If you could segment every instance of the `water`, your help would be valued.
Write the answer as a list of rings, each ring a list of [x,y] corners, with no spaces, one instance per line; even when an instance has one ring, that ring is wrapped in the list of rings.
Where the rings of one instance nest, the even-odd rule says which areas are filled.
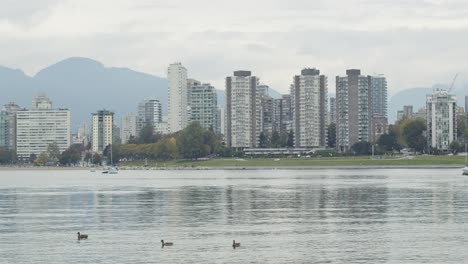
[[[467,263],[468,255],[468,177],[461,176],[460,170],[328,170],[306,171],[283,170],[249,171],[122,171],[117,175],[106,175],[84,171],[0,171],[0,263],[272,263]],[[89,240],[77,241],[77,231],[89,234]],[[175,243],[174,247],[161,248],[160,239]],[[231,246],[233,238],[241,243],[241,247],[234,250]]]

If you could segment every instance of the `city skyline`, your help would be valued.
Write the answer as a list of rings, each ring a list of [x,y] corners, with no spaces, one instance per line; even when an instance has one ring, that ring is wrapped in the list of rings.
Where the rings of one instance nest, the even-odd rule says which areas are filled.
[[[192,69],[192,74],[216,87],[223,87],[223,78],[234,68],[248,68],[269,81],[270,86],[282,93],[287,93],[290,81],[280,76],[293,76],[298,68],[307,67],[312,62],[328,76],[337,76],[346,68],[363,68],[370,74],[383,72],[393,81],[389,91],[390,95],[407,88],[449,83],[455,72],[461,72],[462,83],[466,83],[468,70],[463,58],[467,57],[465,47],[468,24],[461,10],[468,8],[466,1],[414,1],[410,3],[355,0],[350,2],[337,0],[316,2],[296,0],[287,4],[281,1],[257,1],[239,15],[235,15],[247,2],[218,1],[209,5],[177,2],[173,3],[121,1],[66,1],[44,0],[31,3],[19,1],[0,3],[0,10],[7,10],[0,14],[0,39],[7,50],[2,58],[4,66],[24,69],[30,76],[46,65],[70,56],[92,57],[103,61],[108,65],[127,67],[164,77],[167,65],[174,61],[183,61],[186,67]],[[255,12],[255,7],[262,8],[262,13]],[[347,43],[346,48],[342,48],[339,43]],[[187,45],[194,42],[202,45]],[[430,67],[435,62],[439,67]],[[174,16],[180,17],[177,21],[173,20]],[[152,49],[141,49],[143,45]],[[355,12],[348,12],[351,7]]]

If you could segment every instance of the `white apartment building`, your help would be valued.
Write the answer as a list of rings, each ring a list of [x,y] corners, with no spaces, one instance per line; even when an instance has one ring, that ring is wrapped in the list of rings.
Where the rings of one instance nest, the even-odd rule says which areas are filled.
[[[434,148],[448,152],[451,141],[457,140],[457,123],[456,118],[457,100],[454,95],[450,95],[447,91],[440,90],[438,91],[434,91],[432,95],[427,95],[426,100],[426,114],[428,146]]]
[[[300,75],[294,77],[293,91],[295,100],[295,104],[293,114],[293,126],[295,138],[295,147],[322,147],[326,146],[326,127],[328,111],[328,99],[327,76],[321,75],[319,69],[311,69],[307,68],[302,70]]]
[[[337,122],[336,126],[337,132],[337,147],[339,151],[347,151],[356,143],[362,141],[370,142],[370,98],[370,94],[369,90],[368,77],[361,75],[361,71],[357,69],[346,70],[347,76],[344,77],[336,76],[336,118]]]
[[[33,104],[33,110],[20,110],[16,112],[16,145],[18,158],[22,160],[28,160],[33,154],[37,156],[48,151],[47,149],[50,144],[57,144],[61,153],[64,151],[70,146],[70,111],[66,109],[52,109],[52,104],[48,98],[43,96],[32,102],[40,101],[41,103]]]
[[[202,84],[197,83],[193,83],[188,88],[190,112],[190,121],[196,121],[200,123],[200,125],[206,129],[212,128],[216,134],[220,134],[220,119],[218,111],[217,102],[217,95],[216,90],[213,86],[208,83]]]
[[[135,114],[133,113],[128,113],[124,115],[123,115],[121,119],[121,133],[120,133],[122,144],[127,144],[128,140],[132,137],[137,137],[137,118]]]
[[[179,131],[185,128],[188,124],[188,111],[187,88],[187,69],[183,67],[181,63],[173,63],[168,68],[168,119],[169,131],[172,133]]]
[[[107,145],[112,144],[113,140],[113,117],[114,113],[106,110],[101,110],[92,114],[92,151],[98,153],[102,153]]]
[[[227,146],[237,148],[255,147],[258,145],[261,128],[261,98],[257,89],[259,81],[257,77],[251,75],[251,71],[235,71],[233,76],[226,77],[226,131],[225,131]]]

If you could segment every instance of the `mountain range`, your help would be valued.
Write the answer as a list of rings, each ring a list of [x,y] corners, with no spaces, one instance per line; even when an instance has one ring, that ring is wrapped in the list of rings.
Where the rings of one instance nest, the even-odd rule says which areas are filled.
[[[127,68],[105,67],[102,63],[88,58],[72,57],[52,65],[40,71],[35,76],[28,76],[23,71],[0,66],[0,105],[10,102],[15,102],[25,108],[30,108],[33,97],[40,93],[46,93],[54,103],[54,108],[68,108],[71,112],[71,127],[73,132],[81,123],[90,121],[92,112],[101,109],[107,109],[115,112],[117,123],[120,123],[120,115],[129,112],[136,112],[138,103],[144,99],[155,98],[161,101],[163,108],[163,113],[167,113],[167,80],[164,78],[136,71]],[[425,95],[437,88],[447,88],[442,85],[436,85],[429,88],[414,88],[401,91],[390,98],[389,105],[389,118],[391,122],[395,119],[396,111],[409,104],[414,106],[415,111],[425,104]],[[464,84],[454,91],[461,105],[464,95],[468,93],[468,85]],[[224,94],[223,90],[218,90],[218,105],[224,105]],[[279,98],[280,94],[273,89],[269,89],[270,95],[275,98]]]

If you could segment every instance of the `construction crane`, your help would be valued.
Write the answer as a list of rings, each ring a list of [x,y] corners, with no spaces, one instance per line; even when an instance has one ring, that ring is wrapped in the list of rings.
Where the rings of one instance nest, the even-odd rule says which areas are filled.
[[[454,77],[450,87],[449,87],[448,92],[449,94],[454,86],[456,80],[459,74],[460,73],[456,73],[455,77]]]

